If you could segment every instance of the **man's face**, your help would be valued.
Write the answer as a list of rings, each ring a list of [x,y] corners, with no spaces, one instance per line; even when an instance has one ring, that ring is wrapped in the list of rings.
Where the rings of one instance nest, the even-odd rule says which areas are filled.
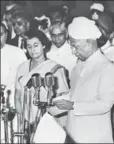
[[[63,20],[63,16],[58,12],[53,12],[55,13],[52,13],[50,18],[51,22],[51,24],[55,23],[56,22],[61,22]]]
[[[29,22],[23,18],[19,17],[17,19],[16,17],[13,21],[13,24],[14,30],[17,35],[21,37],[24,37],[26,32],[29,30],[28,24]]]
[[[6,42],[7,37],[7,33],[4,29],[2,25],[1,28],[1,32],[0,30],[1,40],[1,49],[3,47]]]
[[[97,11],[94,11],[92,15],[92,19],[95,20],[97,20],[99,18],[98,13]]]
[[[92,53],[92,46],[88,44],[87,40],[77,40],[71,37],[69,37],[69,41],[72,51],[72,53],[82,61],[85,61]]]
[[[52,41],[56,46],[57,47],[59,48],[65,43],[66,39],[66,33],[65,29],[63,30],[59,27],[54,27],[56,28],[52,28],[54,29],[50,32]]]

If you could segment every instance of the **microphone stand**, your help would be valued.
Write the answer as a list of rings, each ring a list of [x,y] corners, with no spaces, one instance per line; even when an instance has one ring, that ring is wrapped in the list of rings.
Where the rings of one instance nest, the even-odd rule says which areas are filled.
[[[27,91],[28,87],[26,86],[25,85],[24,90],[23,104],[23,108],[22,113],[20,116],[19,123],[19,127],[18,132],[14,132],[13,135],[13,137],[18,137],[18,142],[19,144],[23,143],[27,143],[28,130],[27,132],[28,128],[29,121],[28,124],[26,120],[25,122],[25,112],[27,101],[28,94]]]
[[[31,135],[30,143],[33,143],[34,134],[35,134],[37,126],[41,118],[42,114],[42,113],[45,111],[41,109],[45,107],[42,107],[40,100],[40,87],[39,85],[36,89],[35,87],[35,97],[33,101],[33,104],[38,107],[35,119],[35,123],[32,134]]]
[[[31,137],[31,141],[29,142],[33,143],[34,137],[34,135],[36,131],[38,124],[40,120],[45,113],[47,108],[48,107],[52,106],[52,86],[54,85],[54,81],[50,82],[49,86],[47,83],[49,82],[46,82],[46,75],[45,78],[45,83],[48,89],[47,96],[47,102],[41,102],[40,99],[40,87],[37,87],[36,92],[36,97],[37,95],[35,105],[36,106],[38,107],[36,116],[35,121],[35,125],[34,130]],[[50,78],[52,79],[49,81],[53,80],[52,74],[53,73],[47,73],[47,76],[49,74]],[[50,75],[51,74],[51,77]]]
[[[4,125],[4,132],[5,140],[5,144],[8,144],[9,143],[8,130],[8,112],[9,98],[9,94],[6,102],[5,104],[5,102],[4,91],[6,87],[5,85],[0,85],[0,90],[1,88],[0,93],[0,98],[2,98],[1,103],[3,104],[2,113],[4,116],[3,115]]]
[[[52,86],[49,86],[48,88],[47,101],[47,105],[48,107],[52,106]]]

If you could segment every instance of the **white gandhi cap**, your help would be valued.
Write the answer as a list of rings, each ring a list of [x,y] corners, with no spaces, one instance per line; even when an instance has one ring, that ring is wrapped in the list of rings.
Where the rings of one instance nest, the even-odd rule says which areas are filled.
[[[76,17],[76,19],[75,17],[70,25],[69,23],[68,30],[69,36],[73,37],[71,38],[80,39],[95,39],[95,40],[100,38],[102,34],[101,33],[98,27],[96,26],[94,21],[92,20],[87,19],[89,18],[83,17]]]
[[[93,3],[95,4],[91,5],[90,10],[94,10],[93,9],[97,10],[101,12],[104,12],[104,8],[103,4],[99,3]]]

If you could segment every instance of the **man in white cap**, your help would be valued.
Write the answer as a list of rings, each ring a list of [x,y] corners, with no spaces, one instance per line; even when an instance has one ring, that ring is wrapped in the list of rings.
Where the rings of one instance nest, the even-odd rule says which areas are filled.
[[[97,41],[96,41],[101,35],[101,34],[94,21],[92,21],[84,17],[78,17],[73,19],[72,23],[68,26],[69,40],[71,46],[74,53],[81,61],[82,62],[78,63],[72,73],[71,82],[71,90],[70,97],[69,101],[64,99],[64,98],[60,100],[56,101],[54,101],[55,105],[60,109],[65,109],[69,110],[66,128],[69,134],[73,139],[75,142],[80,143],[113,143],[112,133],[111,116],[111,110],[112,106],[114,103],[114,66],[101,52],[98,48],[97,45]]]
[[[93,3],[90,7],[90,19],[95,20],[97,20],[99,18],[99,14],[104,12],[104,8],[103,4],[99,3]]]

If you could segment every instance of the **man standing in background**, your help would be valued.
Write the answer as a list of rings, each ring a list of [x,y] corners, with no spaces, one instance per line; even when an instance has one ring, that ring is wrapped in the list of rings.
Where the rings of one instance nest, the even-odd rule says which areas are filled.
[[[6,44],[7,35],[7,31],[5,26],[2,22],[0,25],[1,33],[1,47],[0,45],[1,49],[1,84],[6,86],[5,93],[5,100],[7,97],[7,90],[9,89],[11,92],[10,98],[9,100],[10,106],[14,108],[15,107],[14,104],[14,91],[15,87],[14,86],[15,84],[16,70],[19,65],[26,60],[26,56],[22,50],[18,48],[11,45]],[[1,124],[2,128],[1,126],[2,131],[1,136],[2,142],[4,142],[4,129],[3,124]],[[16,130],[16,119],[14,118],[15,119],[14,122],[14,130]]]
[[[67,69],[69,73],[69,77],[71,76],[71,72],[74,67],[76,64],[76,58],[73,54],[72,56],[72,52],[70,46],[67,41],[68,36],[67,31],[67,29],[64,22],[59,22],[61,23],[56,23],[51,25],[50,29],[50,33],[52,41],[52,45],[51,49],[47,54],[47,58],[51,59],[55,61],[63,66]]]

